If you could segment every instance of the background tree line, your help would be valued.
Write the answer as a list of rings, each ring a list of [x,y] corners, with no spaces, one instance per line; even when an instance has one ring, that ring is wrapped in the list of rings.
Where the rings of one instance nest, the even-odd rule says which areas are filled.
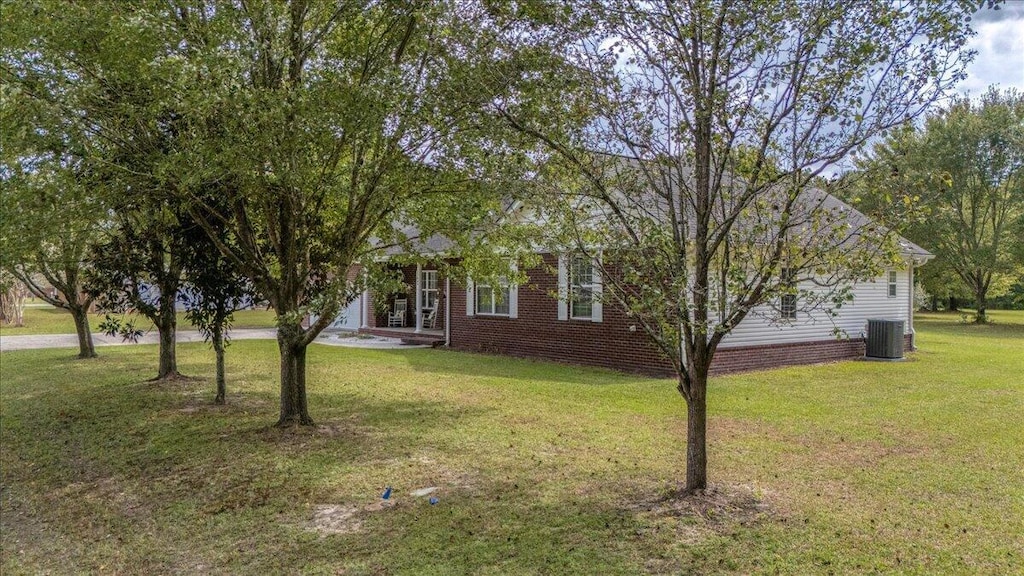
[[[901,227],[907,237],[936,254],[935,260],[920,270],[919,278],[930,308],[956,310],[961,305],[974,307],[976,322],[986,322],[986,312],[995,297],[999,307],[1024,308],[1024,96],[1017,91],[992,88],[979,98],[957,97],[916,125],[910,123],[873,146],[870,156],[858,162],[859,182],[855,202],[866,210],[888,217],[893,225]]]

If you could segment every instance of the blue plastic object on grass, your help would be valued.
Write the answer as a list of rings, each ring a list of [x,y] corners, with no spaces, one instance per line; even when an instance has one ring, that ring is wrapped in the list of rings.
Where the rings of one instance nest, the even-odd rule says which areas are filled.
[[[439,501],[439,499],[435,497],[431,497],[428,502],[432,505],[436,505]]]
[[[382,495],[382,499],[387,500],[389,499],[392,493],[392,487],[388,485]]]

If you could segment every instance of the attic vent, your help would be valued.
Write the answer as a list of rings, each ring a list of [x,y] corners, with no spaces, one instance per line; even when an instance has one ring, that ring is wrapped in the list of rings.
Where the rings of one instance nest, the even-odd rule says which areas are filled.
[[[900,359],[904,357],[904,321],[900,320],[869,319],[866,349],[866,357],[880,359]]]

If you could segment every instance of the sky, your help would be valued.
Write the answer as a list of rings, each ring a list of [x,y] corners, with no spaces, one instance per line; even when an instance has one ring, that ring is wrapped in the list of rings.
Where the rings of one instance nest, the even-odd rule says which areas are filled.
[[[968,68],[968,78],[958,85],[957,91],[975,97],[981,96],[987,89],[989,85],[997,84],[1002,88],[1014,87],[1024,93],[1024,0],[1009,0],[997,10],[982,9],[974,16],[972,24],[977,33],[967,44],[967,48],[977,51],[977,55]]]

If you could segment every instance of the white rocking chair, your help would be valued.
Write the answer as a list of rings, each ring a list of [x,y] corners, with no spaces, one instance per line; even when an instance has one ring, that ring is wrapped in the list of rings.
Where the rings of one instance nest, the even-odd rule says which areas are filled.
[[[394,311],[388,313],[388,327],[405,327],[405,320],[407,309],[407,299],[396,299],[394,303]]]
[[[437,321],[437,307],[431,309],[424,315],[423,326],[429,329],[435,329]]]

